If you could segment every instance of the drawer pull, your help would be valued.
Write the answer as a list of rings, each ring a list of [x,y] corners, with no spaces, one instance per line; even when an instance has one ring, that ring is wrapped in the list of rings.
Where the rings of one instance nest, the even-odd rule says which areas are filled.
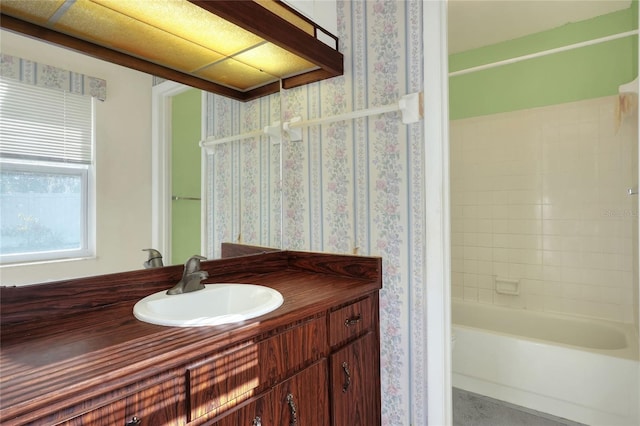
[[[361,315],[359,314],[356,315],[346,319],[344,323],[345,326],[348,327],[356,324],[360,322],[361,320]]]
[[[252,426],[262,426],[261,419],[259,416],[257,416],[253,419]]]
[[[346,393],[351,384],[351,376],[348,364],[347,362],[343,362],[342,364],[342,368],[344,372],[345,376],[345,381],[342,388],[343,393]]]
[[[291,426],[296,426],[297,424],[297,411],[294,400],[294,396],[290,393],[289,393],[286,398],[290,409],[291,418],[289,424]]]
[[[130,420],[125,423],[125,426],[136,426],[141,425],[141,419],[136,416],[133,416]]]

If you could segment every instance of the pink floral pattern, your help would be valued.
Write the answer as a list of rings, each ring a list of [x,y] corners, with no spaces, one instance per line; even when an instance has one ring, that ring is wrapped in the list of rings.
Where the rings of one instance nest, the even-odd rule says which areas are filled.
[[[308,203],[305,196],[307,187],[304,166],[307,159],[306,145],[298,141],[291,141],[288,135],[283,135],[283,181],[282,185],[283,197],[283,248],[303,250],[309,247],[309,239],[305,224],[305,218],[308,214]],[[289,121],[303,112],[304,88],[296,88],[281,93],[283,109],[283,121]]]
[[[0,75],[5,78],[8,78],[20,81],[24,83],[57,90],[65,91],[77,94],[91,96],[103,101],[106,99],[106,82],[105,80],[69,71],[56,67],[31,61],[13,56],[4,54],[0,54]]]
[[[405,424],[408,408],[403,388],[406,387],[408,359],[406,333],[402,326],[406,308],[406,276],[401,269],[405,260],[401,256],[401,250],[406,241],[406,220],[401,207],[404,187],[406,183],[403,179],[406,173],[403,155],[407,141],[399,135],[401,123],[396,116],[388,114],[373,118],[373,132],[368,135],[371,152],[371,180],[375,182],[373,197],[372,228],[372,239],[375,243],[371,251],[382,256],[384,275],[381,296],[381,336],[385,336],[381,348],[381,361],[383,393],[386,389],[383,407],[383,418],[386,424]],[[369,53],[372,69],[369,77],[372,81],[369,95],[372,106],[393,104],[402,94],[399,89],[400,81],[399,67],[401,51],[399,29],[396,23],[399,3],[392,1],[376,1],[368,14],[367,20],[372,28],[377,28],[376,35],[369,43]]]
[[[427,419],[427,407],[423,406],[422,401],[426,400],[427,388],[427,377],[423,367],[426,356],[426,331],[423,326],[426,317],[425,294],[423,294],[425,269],[424,264],[425,243],[423,239],[425,232],[423,224],[424,218],[424,190],[421,184],[423,177],[423,149],[424,143],[423,122],[407,125],[409,142],[410,155],[408,163],[410,180],[413,184],[409,197],[410,224],[412,231],[409,235],[408,245],[411,255],[408,260],[411,273],[409,288],[411,302],[409,306],[411,330],[410,338],[412,343],[411,348],[410,380],[412,399],[411,404],[411,419]],[[413,93],[418,92],[423,89],[423,74],[422,53],[423,49],[422,30],[422,21],[423,13],[421,1],[407,2],[407,46],[408,86],[408,92]]]
[[[327,141],[322,157],[330,160],[326,165],[326,182],[324,190],[326,201],[323,211],[324,219],[326,223],[327,242],[324,249],[336,253],[352,253],[354,246],[353,211],[353,199],[352,195],[353,175],[352,144],[346,135],[351,123],[341,122],[331,124],[325,132]],[[344,78],[338,78],[328,83],[325,87],[325,96],[330,101],[325,103],[329,107],[322,113],[326,116],[338,115],[346,110],[346,100]]]
[[[271,160],[282,159],[282,189],[271,179],[270,193],[282,204],[282,248],[350,253],[357,247],[360,254],[381,256],[383,260],[383,289],[380,296],[381,348],[382,424],[392,426],[418,424],[426,417],[426,407],[420,406],[426,391],[426,378],[422,366],[425,338],[422,324],[425,313],[424,296],[421,292],[424,264],[423,218],[424,210],[422,151],[423,142],[422,123],[403,125],[397,112],[370,117],[305,128],[302,141],[292,141],[284,134],[280,149],[272,151]],[[337,1],[340,49],[344,56],[344,76],[280,92],[282,121],[288,121],[297,116],[307,119],[392,104],[405,94],[422,91],[422,2],[417,0],[400,2],[393,0]],[[246,170],[242,178],[250,181],[263,179]],[[255,104],[263,117],[268,104]],[[243,155],[258,159],[258,152],[246,151]],[[251,218],[257,222],[265,218],[261,214]],[[249,163],[243,163],[242,169],[249,167]],[[261,193],[266,194],[263,183]]]
[[[324,251],[324,242],[323,237],[325,224],[323,220],[325,212],[325,201],[323,195],[323,153],[326,142],[323,130],[324,126],[312,126],[306,129],[306,139],[301,143],[305,144],[307,152],[307,171],[309,184],[306,198],[309,203],[309,221],[319,225],[309,227],[309,243],[307,247],[309,250]],[[305,114],[306,118],[316,118],[322,116],[320,109],[321,98],[319,85],[311,85],[305,95],[307,102],[307,110]]]
[[[284,224],[288,247],[315,249],[312,236],[317,232],[323,233],[323,251],[349,252],[357,246],[360,254],[379,255],[383,257],[384,279],[381,300],[381,351],[383,425],[409,424],[412,418],[425,418],[425,408],[405,397],[412,392],[421,400],[426,384],[421,361],[424,336],[421,324],[424,313],[423,296],[420,292],[423,269],[422,215],[423,211],[422,124],[407,126],[400,123],[398,113],[379,116],[326,125],[320,133],[312,128],[305,132],[302,145],[291,145],[283,153],[291,160],[284,165],[287,212],[285,221],[292,220],[296,223]],[[345,75],[283,94],[284,116],[312,118],[317,95],[321,100],[323,116],[395,103],[401,95],[422,90],[421,2],[369,1],[338,2],[338,25],[341,49],[345,57]],[[320,186],[313,167],[322,164]],[[317,217],[312,207],[323,205],[321,217]],[[317,154],[317,146],[322,146],[321,155]]]
[[[281,246],[281,237],[280,154],[280,143],[273,143],[268,136],[255,136],[215,145],[207,155],[209,178],[207,213],[207,257],[219,257],[221,242],[239,242],[247,244],[267,246]],[[280,95],[273,95],[245,103],[209,93],[206,104],[206,135],[214,139],[253,132],[279,121],[280,109]]]

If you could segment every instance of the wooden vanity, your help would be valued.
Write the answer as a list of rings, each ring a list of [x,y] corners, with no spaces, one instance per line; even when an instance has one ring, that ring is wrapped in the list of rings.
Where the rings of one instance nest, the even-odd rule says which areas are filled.
[[[210,273],[205,283],[232,282],[259,284],[279,290],[285,299],[283,305],[271,313],[243,322],[218,326],[183,328],[158,326],[138,321],[132,313],[134,303],[148,294],[172,287],[181,277],[182,265],[64,281],[33,286],[0,288],[1,308],[0,423],[4,425],[200,425],[251,426],[380,425],[380,383],[378,295],[382,280],[380,258],[286,251],[276,251],[202,262],[202,269]],[[232,244],[225,249],[228,255],[243,249]]]

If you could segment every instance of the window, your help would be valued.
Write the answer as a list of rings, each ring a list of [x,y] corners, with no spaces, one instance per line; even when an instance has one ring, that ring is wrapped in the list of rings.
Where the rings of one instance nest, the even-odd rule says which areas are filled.
[[[1,264],[91,256],[93,252],[92,242],[94,215],[89,195],[92,187],[93,165],[93,101],[91,97],[21,83],[10,79],[0,78],[0,260]]]

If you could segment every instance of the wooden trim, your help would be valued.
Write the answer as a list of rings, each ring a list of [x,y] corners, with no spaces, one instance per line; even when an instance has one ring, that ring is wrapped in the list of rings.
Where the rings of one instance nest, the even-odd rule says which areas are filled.
[[[4,29],[52,43],[88,55],[92,57],[170,80],[176,81],[197,88],[239,100],[245,101],[248,96],[244,93],[233,89],[189,74],[156,64],[149,61],[114,50],[80,39],[43,27],[0,13],[0,26]]]
[[[276,248],[267,247],[234,243],[224,242],[221,245],[221,257],[225,258],[242,256],[258,254],[269,252],[281,251],[280,249]]]
[[[271,42],[317,65],[333,76],[343,74],[343,55],[316,38],[300,30],[294,25],[252,1],[218,0],[214,1],[204,0],[189,0],[190,2]]]
[[[276,81],[266,85],[258,87],[254,89],[244,92],[242,101],[248,101],[253,100],[258,98],[276,93],[279,93],[280,89],[280,81]]]
[[[282,81],[282,85],[283,89],[289,89],[311,83],[330,78],[337,76],[326,71],[327,70],[320,69],[312,71],[306,73],[290,77],[284,78]]]
[[[334,40],[335,44],[335,50],[339,50],[339,38],[333,34],[325,28],[319,25],[297,10],[288,4],[281,0],[272,0],[279,4],[283,8],[295,14],[300,17],[300,18],[314,27],[315,36],[317,39],[318,29],[320,32]]]
[[[371,257],[310,252],[294,251],[288,251],[289,266],[298,269],[306,270],[311,272],[332,274],[360,279],[372,280],[376,280],[380,288],[382,288],[382,259],[379,257]]]
[[[320,70],[283,79],[287,89],[343,74],[343,55],[339,52],[280,17],[252,1],[226,1],[188,0],[192,3],[233,23],[252,32],[265,39],[317,65]],[[127,53],[115,50],[1,13],[0,18],[0,27],[18,33],[45,41],[103,60],[190,86],[241,101],[247,101],[279,92],[281,83],[277,81],[244,92],[171,68],[147,60]],[[314,28],[320,28],[314,24]]]

